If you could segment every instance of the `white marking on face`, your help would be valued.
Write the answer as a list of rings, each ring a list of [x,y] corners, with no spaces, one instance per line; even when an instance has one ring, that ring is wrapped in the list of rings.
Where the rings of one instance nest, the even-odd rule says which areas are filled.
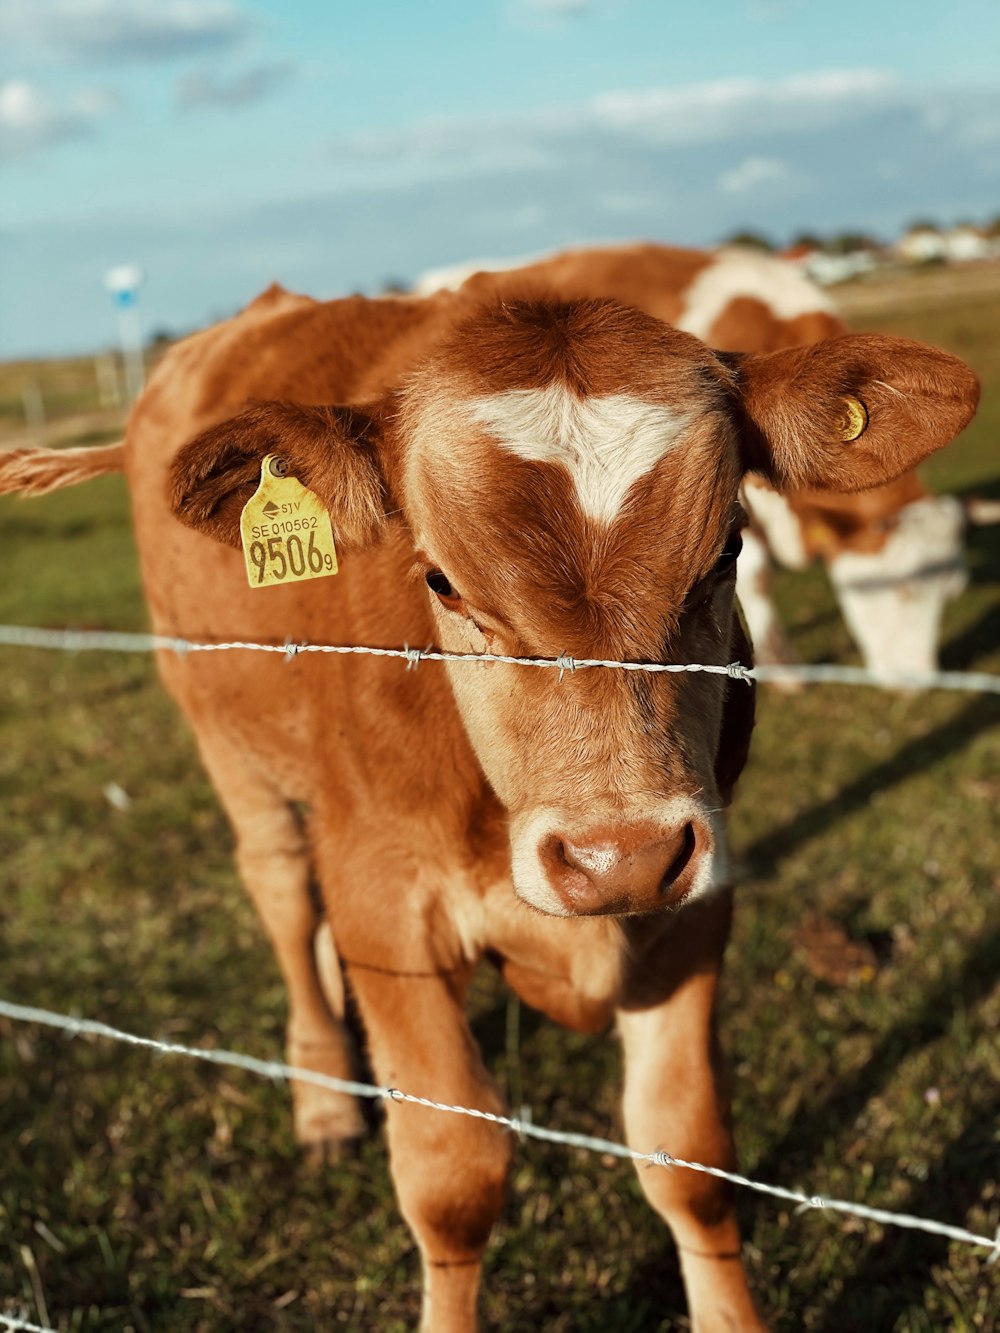
[[[742,485],[741,499],[752,518],[761,529],[767,546],[775,560],[784,567],[790,569],[805,569],[810,562],[804,540],[801,522],[784,496],[769,487],[747,478]]]
[[[829,573],[845,620],[862,653],[866,666],[880,676],[936,671],[940,622],[945,605],[962,591],[967,581],[962,552],[964,516],[961,504],[953,496],[928,497],[901,508],[897,527],[881,550],[870,555],[846,551],[829,562]]]
[[[735,249],[720,251],[713,263],[698,273],[684,294],[685,309],[675,322],[676,327],[705,340],[716,321],[734,299],[745,297],[756,299],[769,308],[778,319],[789,320],[812,312],[837,313],[829,297],[799,271],[785,261],[751,251]]]
[[[568,470],[575,486],[581,508],[588,516],[609,524],[615,519],[631,486],[675,446],[690,417],[668,405],[651,403],[627,394],[580,398],[560,383],[542,389],[514,390],[473,400],[468,405],[471,415],[503,446],[524,460],[560,464]]]

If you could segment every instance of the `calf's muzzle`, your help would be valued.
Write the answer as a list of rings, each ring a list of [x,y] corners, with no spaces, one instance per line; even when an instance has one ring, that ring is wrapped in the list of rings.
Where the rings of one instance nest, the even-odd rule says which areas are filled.
[[[595,828],[583,835],[548,832],[537,852],[546,878],[562,905],[573,915],[620,915],[656,912],[679,903],[695,886],[702,861],[711,854],[713,838],[707,823],[699,819],[691,819],[672,828],[646,824],[617,828]]]

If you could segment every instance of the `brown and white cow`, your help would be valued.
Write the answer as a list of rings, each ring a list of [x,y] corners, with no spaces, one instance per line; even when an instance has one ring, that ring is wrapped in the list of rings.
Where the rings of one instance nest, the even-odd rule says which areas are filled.
[[[737,590],[759,662],[795,661],[771,593],[772,563],[801,570],[817,559],[824,562],[844,618],[868,668],[882,678],[936,671],[941,618],[945,607],[967,584],[962,542],[968,521],[996,521],[996,512],[931,493],[914,472],[860,495],[801,488],[782,493],[755,474],[744,481],[742,498],[749,520],[737,577]],[[771,352],[847,333],[829,297],[792,264],[762,252],[738,248],[704,252],[649,243],[584,249],[520,261],[462,264],[424,274],[414,286],[419,295],[439,289],[501,290],[530,276],[562,296],[614,297],[692,333],[720,352]]]
[[[132,414],[123,451],[152,622],[158,632],[195,639],[438,645],[461,652],[725,664],[748,655],[733,605],[741,477],[751,467],[778,487],[881,485],[956,435],[975,410],[976,378],[955,357],[897,338],[849,337],[765,356],[718,356],[696,338],[615,301],[453,298],[316,302],[272,289],[237,317],[170,350]],[[351,1062],[342,1024],[345,983],[357,1002],[376,1078],[451,1103],[501,1110],[462,1012],[471,975],[488,952],[525,1002],[586,1031],[617,1022],[625,1053],[624,1127],[629,1143],[729,1168],[736,1162],[712,1035],[714,998],[732,908],[722,812],[745,760],[752,721],[752,690],[727,676],[541,670],[497,662],[402,669],[387,660],[300,655],[288,664],[257,653],[162,655],[162,678],[185,712],[237,836],[239,868],[272,939],[289,988],[289,1060],[344,1076]],[[398,1200],[422,1252],[425,1284],[422,1328],[441,1333],[474,1329],[482,1254],[503,1198],[512,1140],[492,1124],[390,1103],[386,1123]],[[694,1328],[761,1329],[744,1273],[729,1186],[704,1174],[652,1166],[639,1172],[649,1202],[667,1220],[679,1248]],[[249,587],[237,545],[240,516],[270,453],[325,502],[343,563],[339,576],[257,591]],[[300,1086],[295,1121],[305,1140],[340,1139],[361,1131],[356,1108],[347,1098]],[[57,454],[15,453],[0,463],[0,490],[49,489],[59,481]],[[314,874],[336,948],[317,964]],[[845,398],[865,403],[867,428],[845,444]],[[94,452],[95,474],[121,462],[114,449]],[[87,463],[75,450],[65,472],[78,480]]]

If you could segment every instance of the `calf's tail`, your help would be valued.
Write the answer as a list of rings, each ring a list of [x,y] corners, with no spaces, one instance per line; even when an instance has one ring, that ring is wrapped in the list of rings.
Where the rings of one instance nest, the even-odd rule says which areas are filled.
[[[20,492],[26,495],[43,495],[55,490],[81,483],[102,475],[124,471],[124,440],[107,445],[61,449],[31,448],[0,452],[0,494]]]

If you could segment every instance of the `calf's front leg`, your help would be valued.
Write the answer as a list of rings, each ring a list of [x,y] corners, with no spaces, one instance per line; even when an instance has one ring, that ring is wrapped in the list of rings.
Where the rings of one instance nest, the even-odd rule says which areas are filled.
[[[757,664],[765,665],[795,665],[800,660],[786,633],[780,617],[774,595],[774,568],[766,546],[753,530],[745,529],[743,533],[743,545],[737,565],[737,594],[750,635]],[[782,690],[793,691],[797,683],[790,677],[780,682]]]
[[[629,1145],[644,1153],[657,1151],[727,1170],[736,1170],[736,1155],[720,1080],[714,1025],[714,1008],[720,961],[728,931],[731,908],[728,894],[681,910],[661,948],[671,975],[660,965],[661,947],[654,946],[638,964],[632,992],[618,1016],[625,1058],[624,1121]],[[637,1162],[639,1178],[650,1205],[667,1221],[678,1247],[694,1333],[760,1332],[766,1328],[753,1304],[742,1262],[740,1237],[729,1182],[684,1168]]]
[[[400,1208],[420,1248],[424,1282],[421,1333],[472,1333],[477,1327],[477,1302],[483,1252],[503,1202],[510,1155],[509,1135],[489,1122],[389,1100],[387,1107],[387,1129],[393,1178]],[[449,973],[412,967],[395,974],[386,966],[365,966],[348,940],[337,939],[368,1039],[372,1065],[379,1083],[447,1103],[501,1113],[503,1108],[496,1090],[483,1065],[461,1007],[469,977],[466,965]]]

